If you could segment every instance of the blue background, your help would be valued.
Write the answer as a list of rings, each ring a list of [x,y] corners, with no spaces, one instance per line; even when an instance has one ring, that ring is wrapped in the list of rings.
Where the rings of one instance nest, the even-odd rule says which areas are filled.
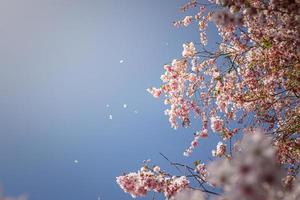
[[[212,135],[210,139],[201,142],[191,158],[182,157],[182,153],[193,139],[193,132],[200,128],[200,124],[194,123],[191,129],[180,129],[176,131],[171,128],[163,111],[166,108],[161,100],[154,99],[146,91],[147,87],[160,85],[160,76],[163,72],[163,64],[181,56],[182,43],[189,41],[200,42],[196,25],[179,29],[173,27],[172,22],[186,15],[178,11],[184,0],[108,0],[0,0],[0,182],[8,195],[29,194],[29,200],[97,200],[99,196],[101,200],[132,199],[129,195],[124,193],[115,182],[115,177],[125,172],[138,170],[144,159],[150,158],[164,169],[174,173],[173,169],[158,153],[162,152],[174,161],[190,164],[196,159],[207,160],[213,147],[217,144],[216,135]],[[210,29],[209,39],[216,37],[215,29]],[[128,108],[123,108],[123,104],[127,104]],[[108,119],[111,113],[113,120]]]

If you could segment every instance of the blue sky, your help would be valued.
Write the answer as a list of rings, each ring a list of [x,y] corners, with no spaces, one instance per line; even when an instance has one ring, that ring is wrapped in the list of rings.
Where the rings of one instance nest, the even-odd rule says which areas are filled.
[[[146,92],[146,88],[160,85],[160,76],[163,72],[163,64],[181,56],[182,43],[189,41],[199,41],[196,29],[192,27],[179,29],[173,27],[172,22],[185,16],[177,10],[186,1],[182,0],[125,0],[25,0],[1,0],[0,5],[0,162],[0,182],[8,195],[29,194],[29,200],[97,200],[100,195],[101,200],[132,199],[129,195],[124,193],[115,182],[115,177],[125,172],[138,170],[144,159],[152,158],[153,162],[170,171],[174,171],[158,153],[162,152],[175,162],[190,163],[196,159],[207,160],[210,150],[217,144],[216,135],[209,140],[202,142],[191,158],[186,158],[181,155],[193,138],[192,133],[200,127],[197,123],[190,129],[180,129],[176,131],[170,128],[167,117],[162,113],[165,108],[161,100],[154,99]],[[213,29],[209,34],[209,39],[215,37]],[[111,121],[109,115],[114,116]],[[127,108],[122,107],[127,103]]]

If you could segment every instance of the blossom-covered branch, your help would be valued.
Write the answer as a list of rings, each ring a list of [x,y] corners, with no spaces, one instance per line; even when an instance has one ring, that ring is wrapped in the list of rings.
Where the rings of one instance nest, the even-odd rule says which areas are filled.
[[[300,3],[296,1],[233,1],[225,0],[210,2],[216,4],[217,8],[207,10],[202,4],[195,16],[187,16],[174,24],[178,26],[187,26],[193,22],[198,23],[201,45],[191,42],[183,44],[182,58],[173,60],[170,64],[164,66],[165,72],[161,77],[163,84],[160,88],[149,87],[148,91],[155,97],[159,97],[163,93],[165,98],[164,102],[171,107],[165,111],[173,128],[178,128],[178,118],[184,127],[188,127],[192,116],[200,117],[202,124],[202,129],[197,132],[189,148],[185,151],[185,155],[190,155],[192,151],[198,144],[198,139],[208,136],[209,126],[213,132],[220,133],[224,140],[232,137],[239,131],[249,130],[262,126],[266,132],[274,134],[274,143],[278,148],[278,158],[280,162],[294,164],[298,162],[300,157],[300,142],[298,136],[300,129],[300,42],[300,18],[299,11]],[[221,40],[214,51],[208,51],[205,47],[207,43],[206,29],[211,21],[217,26]],[[197,1],[192,1],[182,9],[194,8],[198,5]],[[235,122],[239,122],[241,126],[237,127]],[[222,64],[227,60],[227,65]]]
[[[162,85],[158,88],[152,87],[147,90],[156,98],[163,97],[165,104],[170,106],[165,111],[172,128],[177,129],[180,123],[183,127],[189,127],[193,118],[199,119],[201,125],[200,129],[194,133],[194,138],[183,154],[189,157],[198,145],[199,139],[206,138],[212,133],[220,135],[220,141],[212,152],[215,160],[208,164],[195,162],[195,169],[184,164],[171,162],[162,154],[168,161],[180,171],[180,167],[184,167],[190,173],[178,176],[173,176],[161,170],[156,166],[150,167],[146,166],[136,173],[125,174],[117,178],[117,182],[125,192],[130,193],[133,197],[144,196],[149,191],[163,193],[167,199],[188,200],[200,200],[209,199],[211,194],[219,194],[214,190],[223,191],[217,199],[228,200],[242,199],[247,200],[293,200],[300,199],[300,186],[298,177],[300,156],[300,12],[300,0],[268,0],[264,1],[254,0],[210,0],[204,3],[196,0],[192,0],[179,9],[184,12],[191,9],[195,9],[195,14],[186,16],[173,24],[177,27],[187,27],[194,22],[198,25],[199,41],[184,43],[181,57],[173,60],[164,66],[165,73],[161,75]],[[208,39],[206,31],[210,24],[214,24],[218,31],[220,39],[213,50],[207,47]],[[195,188],[191,179],[199,183],[200,188]],[[239,134],[236,144],[231,139]],[[207,191],[207,187],[214,189]]]

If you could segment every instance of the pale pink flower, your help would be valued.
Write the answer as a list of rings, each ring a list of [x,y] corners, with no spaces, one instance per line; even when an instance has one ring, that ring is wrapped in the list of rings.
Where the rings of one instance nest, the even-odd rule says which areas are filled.
[[[204,20],[200,20],[202,21],[199,21],[199,28],[201,31],[205,29],[207,24],[206,23]]]
[[[153,88],[148,88],[147,91],[153,95],[153,97],[157,98],[161,95],[162,91],[162,90],[160,87],[159,89],[152,87]]]
[[[189,81],[191,82],[195,82],[197,79],[197,75],[194,73],[190,73],[189,76]]]
[[[184,26],[186,26],[186,27],[192,23],[192,21],[193,17],[191,16],[186,16],[182,21]]]
[[[208,164],[207,168],[208,172],[208,182],[214,186],[223,187],[226,189],[230,186],[234,172],[234,170],[227,159],[222,159],[224,160],[217,160]]]
[[[198,141],[194,140],[191,142],[191,146],[195,148],[198,144]]]
[[[226,151],[226,144],[222,143],[223,142],[218,142],[217,147],[216,145],[216,150],[212,150],[212,155],[216,157],[223,157],[221,156],[225,155]]]
[[[212,185],[224,187],[225,194],[222,196],[232,200],[238,200],[242,199],[249,200],[257,199],[278,200],[282,199],[283,196],[278,194],[277,191],[284,192],[281,181],[282,181],[282,170],[275,161],[275,157],[274,148],[271,144],[271,139],[260,132],[256,132],[254,133],[245,135],[242,140],[239,148],[233,152],[233,156],[229,159],[225,157],[221,160],[214,161],[208,165],[208,171],[209,173],[208,180]]]
[[[198,164],[195,169],[195,172],[198,172],[200,176],[203,180],[206,180],[208,175],[208,173],[206,165],[203,163],[199,164]]]
[[[203,138],[208,137],[208,131],[209,130],[206,129],[202,130],[200,133],[199,131],[199,136]]]
[[[203,45],[207,45],[208,40],[207,39],[206,33],[205,32],[201,32],[200,35],[200,40]]]
[[[182,56],[188,58],[192,58],[197,53],[196,50],[195,46],[193,42],[188,43],[184,44],[183,45],[183,49]]]
[[[146,168],[141,171],[135,172],[123,175],[116,178],[116,180],[119,185],[125,192],[130,194],[134,198],[144,196],[150,191],[159,192],[164,194],[166,198],[170,199],[178,192],[188,187],[189,183],[188,179],[184,176],[178,177],[170,177],[160,173],[158,174],[161,168],[156,168],[157,173],[152,172]]]
[[[211,128],[213,131],[214,132],[220,132],[222,130],[223,126],[223,120],[218,117],[213,117],[215,116],[211,117]]]
[[[154,166],[153,169],[154,172],[159,173],[161,169],[160,168],[159,166]]]

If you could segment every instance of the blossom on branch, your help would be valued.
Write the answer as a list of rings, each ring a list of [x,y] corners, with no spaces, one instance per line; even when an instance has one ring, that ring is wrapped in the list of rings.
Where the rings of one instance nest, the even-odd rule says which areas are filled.
[[[144,196],[150,191],[153,191],[159,193],[163,193],[167,199],[173,199],[175,194],[183,189],[188,187],[189,183],[188,179],[184,176],[177,177],[173,176],[171,177],[161,172],[159,167],[155,166],[152,171],[146,166],[136,173],[136,172],[129,173],[122,176],[116,178],[117,182],[124,191],[125,192],[130,194],[134,198]]]

